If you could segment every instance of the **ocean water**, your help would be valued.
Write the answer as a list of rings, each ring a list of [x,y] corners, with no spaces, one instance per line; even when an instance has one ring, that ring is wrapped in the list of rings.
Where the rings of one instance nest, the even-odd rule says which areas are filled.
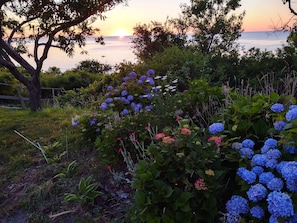
[[[44,64],[43,69],[45,72],[50,67],[54,66],[60,68],[62,72],[74,68],[78,65],[80,61],[87,60],[95,59],[101,63],[112,65],[119,64],[120,62],[127,61],[136,62],[136,58],[133,52],[131,41],[131,37],[121,37],[123,38],[112,36],[114,37],[104,37],[105,45],[101,45],[95,42],[93,38],[88,38],[86,47],[84,48],[88,51],[88,55],[81,54],[77,47],[74,57],[67,57],[67,55],[61,51],[57,49],[51,49],[48,57]],[[289,33],[283,32],[243,32],[241,37],[239,38],[238,42],[245,51],[253,47],[259,48],[263,50],[273,51],[286,45],[286,40]],[[33,58],[29,59],[32,65],[33,63]]]

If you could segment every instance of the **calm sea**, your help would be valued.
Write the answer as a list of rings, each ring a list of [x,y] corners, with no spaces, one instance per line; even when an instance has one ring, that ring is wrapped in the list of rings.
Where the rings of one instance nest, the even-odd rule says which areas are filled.
[[[117,37],[105,37],[105,45],[101,45],[97,43],[91,38],[88,39],[86,49],[89,53],[87,55],[79,53],[78,49],[75,54],[72,58],[67,57],[63,52],[57,49],[51,49],[48,57],[44,64],[43,69],[45,71],[50,67],[55,66],[59,68],[63,71],[68,70],[74,68],[78,65],[80,61],[94,59],[100,62],[112,65],[119,64],[120,62],[127,61],[136,62],[136,58],[132,51],[131,37],[125,37],[121,38]],[[247,50],[253,47],[259,48],[262,50],[266,50],[273,51],[278,48],[280,48],[286,44],[286,40],[289,33],[281,32],[243,32],[242,35],[238,41],[245,50]]]

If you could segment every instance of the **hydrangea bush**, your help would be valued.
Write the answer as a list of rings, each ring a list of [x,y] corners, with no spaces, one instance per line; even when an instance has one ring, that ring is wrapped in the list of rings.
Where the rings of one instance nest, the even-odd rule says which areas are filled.
[[[263,139],[257,139],[261,143],[256,143],[250,139],[246,139],[232,147],[238,152],[240,167],[237,169],[238,183],[241,187],[240,192],[232,196],[226,203],[226,210],[225,221],[229,223],[238,223],[243,221],[264,222],[274,223],[281,222],[292,223],[297,221],[297,169],[296,154],[297,154],[295,138],[296,138],[297,116],[297,106],[288,106],[288,109],[283,103],[275,103],[270,107],[271,111],[270,115],[273,121],[273,130],[270,135]]]

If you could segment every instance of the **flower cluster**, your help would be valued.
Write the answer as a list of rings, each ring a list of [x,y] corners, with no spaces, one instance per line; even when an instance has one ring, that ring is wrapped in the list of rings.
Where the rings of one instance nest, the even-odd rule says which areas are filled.
[[[226,204],[227,215],[226,222],[239,222],[243,215],[250,214],[254,219],[263,220],[264,216],[269,216],[269,223],[277,222],[281,219],[286,220],[283,222],[295,222],[297,215],[294,211],[294,204],[290,194],[297,192],[297,163],[293,156],[285,156],[292,160],[282,160],[286,154],[296,154],[296,149],[292,140],[290,145],[282,145],[283,141],[279,141],[273,138],[267,138],[261,148],[255,148],[255,142],[250,139],[246,139],[241,142],[233,143],[232,148],[238,150],[240,157],[244,159],[246,163],[250,163],[245,167],[238,167],[237,174],[248,186],[243,188],[248,188],[242,196],[238,196],[234,195]],[[282,113],[286,110],[282,104],[277,103],[271,106],[271,111],[278,113],[278,121],[274,122],[274,129],[282,133],[286,131],[286,127],[292,120],[297,119],[297,107],[291,105],[287,113]],[[282,119],[280,113],[284,114],[286,121]],[[244,205],[244,208],[238,204]]]
[[[195,183],[194,185],[195,187],[198,191],[203,190],[208,190],[208,189],[204,181],[204,179],[200,178],[198,178]]]
[[[216,134],[222,132],[224,129],[224,125],[221,123],[214,123],[210,125],[209,128],[209,132],[212,134]]]

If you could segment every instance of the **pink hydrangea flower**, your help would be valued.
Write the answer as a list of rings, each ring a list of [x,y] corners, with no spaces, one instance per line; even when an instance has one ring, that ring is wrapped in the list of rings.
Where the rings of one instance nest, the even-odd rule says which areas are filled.
[[[162,132],[157,134],[156,133],[155,138],[157,140],[165,137],[165,134]]]
[[[194,185],[197,190],[208,190],[208,188],[207,188],[205,183],[204,180],[205,179],[199,178],[198,178],[195,183]]]
[[[181,130],[181,134],[184,135],[191,135],[191,133],[192,133],[190,129],[186,128],[182,128]]]
[[[171,144],[175,142],[175,139],[170,136],[165,136],[162,138],[162,142],[165,144]]]
[[[222,138],[218,136],[213,136],[209,138],[208,141],[208,142],[213,141],[214,141],[216,145],[220,146],[222,142]]]

